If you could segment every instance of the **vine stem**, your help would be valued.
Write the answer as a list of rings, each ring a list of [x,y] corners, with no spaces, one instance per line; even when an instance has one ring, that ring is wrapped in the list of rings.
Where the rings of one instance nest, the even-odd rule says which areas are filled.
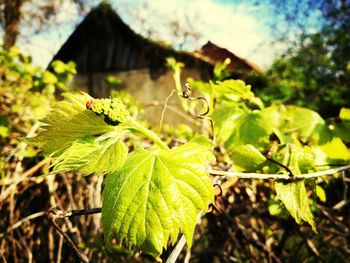
[[[222,171],[218,170],[208,169],[208,172],[213,175],[218,175],[233,178],[254,179],[272,179],[287,180],[291,180],[290,174],[272,174],[250,173],[234,172],[226,171]],[[319,177],[323,176],[330,175],[350,169],[350,164],[348,165],[342,166],[340,167],[322,171],[313,173],[305,174],[295,174],[292,179],[306,179]]]
[[[135,120],[131,118],[128,118],[128,129],[131,131],[141,134],[156,144],[161,148],[165,150],[169,150],[169,148],[157,135],[157,134],[150,130],[146,128]]]

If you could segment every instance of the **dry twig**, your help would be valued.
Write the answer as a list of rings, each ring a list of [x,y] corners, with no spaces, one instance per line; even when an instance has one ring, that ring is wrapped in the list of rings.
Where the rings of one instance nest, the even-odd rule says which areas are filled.
[[[228,171],[222,171],[210,169],[208,169],[208,172],[213,175],[217,175],[224,176],[230,178],[254,179],[265,179],[286,180],[291,180],[290,174],[273,174],[251,173],[234,172]],[[294,175],[293,179],[295,180],[302,179],[307,179],[319,177],[329,175],[331,175],[350,169],[350,164],[348,165],[343,166],[336,168],[327,170],[313,173],[305,174],[298,174]]]
[[[83,209],[77,210],[73,210],[63,211],[56,208],[52,208],[54,209],[51,209],[47,212],[48,216],[51,221],[51,222],[56,229],[65,239],[68,243],[73,249],[79,258],[81,262],[88,262],[88,260],[87,256],[80,251],[76,246],[72,240],[58,225],[56,221],[58,219],[64,219],[64,218],[77,216],[93,214],[97,213],[101,213],[102,209],[102,208]]]

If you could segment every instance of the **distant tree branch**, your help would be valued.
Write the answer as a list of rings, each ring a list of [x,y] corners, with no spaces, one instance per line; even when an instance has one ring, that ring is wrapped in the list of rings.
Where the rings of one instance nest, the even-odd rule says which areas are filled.
[[[3,1],[4,7],[3,12],[4,12],[3,16],[4,32],[3,46],[6,50],[10,49],[13,45],[15,45],[19,32],[19,28],[21,16],[21,9],[25,1],[26,0],[5,0]]]

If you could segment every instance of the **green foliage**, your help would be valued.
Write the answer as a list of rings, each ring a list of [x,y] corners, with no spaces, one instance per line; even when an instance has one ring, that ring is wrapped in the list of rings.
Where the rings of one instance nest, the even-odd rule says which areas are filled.
[[[294,175],[318,170],[317,165],[336,163],[343,163],[348,159],[349,151],[339,136],[339,129],[334,129],[331,124],[326,122],[317,112],[306,108],[295,106],[274,105],[265,108],[262,102],[252,92],[250,86],[241,81],[228,80],[210,85],[211,91],[209,92],[206,85],[196,82],[194,86],[206,94],[215,106],[211,113],[215,128],[218,143],[223,144],[230,154],[233,162],[233,166],[240,171],[262,171],[272,173],[280,172],[284,173],[289,172],[265,158],[264,153],[268,153],[272,159],[289,167]],[[275,182],[277,194],[297,223],[304,221],[308,222],[315,231],[315,226],[309,205],[309,201],[303,180],[296,182]],[[346,110],[342,110],[341,115],[346,123]]]
[[[113,233],[115,233],[119,244],[124,240],[127,247],[133,246],[156,257],[160,255],[162,248],[167,246],[169,235],[174,243],[176,241],[179,228],[185,234],[188,245],[191,246],[196,219],[200,211],[206,212],[209,200],[213,201],[213,190],[211,182],[206,170],[206,163],[215,159],[210,149],[195,142],[191,142],[170,150],[164,150],[157,148],[147,150],[139,149],[132,153],[119,171],[108,175],[103,196],[103,202],[102,219],[107,247],[111,246]]]
[[[275,188],[277,193],[277,197],[282,201],[287,209],[298,224],[302,223],[304,221],[308,222],[312,227],[313,230],[316,231],[316,226],[309,205],[309,200],[307,196],[305,187],[304,180],[298,180],[300,181],[284,182],[275,181]],[[288,144],[285,148],[282,164],[288,166],[292,173],[296,175],[301,173],[299,166],[299,158],[304,156],[300,156],[299,151],[294,145],[290,145]]]
[[[26,141],[40,146],[46,153],[51,154],[53,172],[80,171],[85,174],[97,174],[108,173],[103,194],[103,222],[107,245],[111,249],[111,236],[115,231],[119,244],[124,240],[128,248],[132,245],[158,258],[170,235],[175,242],[179,229],[186,235],[187,243],[191,245],[197,214],[201,211],[207,211],[208,201],[213,201],[213,188],[206,168],[207,162],[215,160],[211,150],[213,146],[207,139],[198,138],[186,144],[170,150],[155,134],[138,123],[127,114],[125,107],[119,99],[93,99],[85,93],[79,94],[64,94],[66,100],[56,103],[43,121],[43,129],[38,136]],[[130,132],[142,135],[154,142],[156,146],[149,149],[140,148],[127,157],[127,148],[121,139],[125,134]],[[116,111],[115,115],[122,116],[123,119],[108,119],[111,111]],[[111,125],[110,121],[120,121],[117,126]]]
[[[68,84],[75,70],[73,64],[65,64],[61,62],[52,63],[58,68],[51,71],[43,70],[31,64],[31,57],[21,54],[18,48],[13,47],[8,51],[0,50],[0,132],[1,154],[14,156],[14,158],[9,157],[5,163],[0,169],[0,174],[11,174],[13,170],[13,162],[24,159],[26,163],[38,159],[37,149],[29,146],[25,146],[17,137],[26,137],[29,133],[33,133],[38,126],[38,120],[43,118],[47,113],[50,107],[55,101],[55,92],[59,89],[63,89],[68,90]]]
[[[350,109],[348,108],[341,108],[339,115],[339,118],[343,120],[350,120]]]
[[[316,230],[316,226],[314,222],[313,217],[309,205],[309,200],[307,196],[304,181],[298,181],[296,182],[287,183],[283,182],[276,182],[275,187],[277,194],[279,198],[284,204],[288,211],[298,224],[300,224],[304,221],[308,222],[312,227],[315,232]]]
[[[94,99],[86,94],[65,94],[65,100],[54,104],[51,110],[43,121],[43,129],[38,136],[27,141],[39,146],[52,157],[52,172],[80,171],[84,174],[107,174],[103,191],[102,218],[106,247],[111,250],[117,245],[124,244],[129,248],[133,247],[155,257],[159,261],[162,249],[166,247],[170,238],[175,243],[180,230],[185,236],[190,248],[197,216],[202,212],[207,212],[208,201],[213,201],[213,188],[208,172],[208,163],[216,160],[213,154],[213,143],[205,137],[196,137],[188,142],[170,149],[156,134],[139,123],[130,115],[121,99],[115,97],[108,99]],[[209,114],[212,118],[217,136],[217,148],[223,148],[230,156],[233,167],[240,171],[279,173],[290,174],[290,181],[275,181],[276,196],[284,205],[286,209],[281,208],[276,200],[270,200],[270,212],[282,217],[287,209],[297,223],[308,222],[315,232],[316,228],[310,206],[314,200],[310,198],[312,192],[303,180],[295,180],[294,175],[319,171],[318,165],[348,161],[350,156],[346,143],[348,138],[346,134],[349,121],[347,108],[341,111],[339,120],[327,122],[315,111],[297,106],[272,105],[268,107],[253,93],[250,86],[239,80],[218,81],[208,83],[192,82],[194,88],[198,88],[206,98],[210,107]],[[174,78],[179,86],[181,64],[169,59],[168,63],[175,71]],[[139,135],[155,144],[144,148],[136,143]],[[185,128],[184,132],[176,131],[170,135],[185,135],[187,140],[194,135]],[[123,141],[124,137],[133,140],[130,155],[126,145]],[[320,199],[325,200],[325,196],[319,188],[313,187]],[[51,84],[55,82],[55,78],[48,74],[45,81]]]
[[[228,58],[227,58],[221,63],[219,63],[215,65],[213,72],[213,80],[215,84],[218,81],[224,80],[225,79],[231,75],[231,73],[227,70],[227,66],[231,63],[231,60]]]
[[[115,132],[111,132],[95,138],[94,136],[88,136],[80,138],[75,141],[61,154],[55,158],[52,164],[54,173],[72,171],[80,171],[84,174],[88,174],[97,173],[95,174],[111,173],[116,171],[121,168],[127,156],[128,148],[119,138],[118,134]]]
[[[75,95],[69,94],[64,94],[67,100],[59,102],[52,106],[51,110],[42,122],[44,123],[44,130],[37,137],[27,140],[39,146],[48,154],[61,151],[68,147],[77,140],[87,136],[91,136],[98,135],[113,131],[115,129],[106,123],[102,117],[95,114],[86,108],[86,103],[93,98],[85,94],[79,94]]]
[[[347,107],[350,99],[349,87],[350,79],[350,71],[348,70],[350,34],[348,30],[344,30],[344,28],[326,28],[317,33],[302,36],[298,44],[289,50],[282,56],[274,61],[272,65],[265,75],[257,76],[248,76],[246,80],[255,85],[257,94],[268,104],[275,103],[293,104],[299,106],[307,107],[315,110],[325,117],[334,117],[342,107]]]
[[[246,144],[234,148],[232,151],[232,158],[234,165],[237,170],[254,171],[260,170],[266,163],[266,158],[259,151],[256,147],[250,144]]]

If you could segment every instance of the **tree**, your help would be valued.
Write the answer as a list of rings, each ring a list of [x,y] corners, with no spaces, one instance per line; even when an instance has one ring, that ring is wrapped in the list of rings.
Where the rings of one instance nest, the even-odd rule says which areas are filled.
[[[0,21],[2,26],[4,30],[4,42],[3,47],[7,50],[16,43],[17,38],[19,33],[19,28],[21,16],[21,10],[23,5],[26,0],[1,0],[0,5],[0,10],[1,12],[0,17]]]
[[[61,8],[66,1],[64,0],[52,0],[39,2],[32,0],[0,0],[0,23],[3,30],[3,45],[4,49],[9,49],[16,44],[18,37],[23,34],[23,31],[28,31],[30,35],[44,31],[47,25],[56,24],[54,19],[62,11]],[[80,14],[83,15],[87,12],[89,8],[88,1],[84,0],[68,0],[74,7],[78,9]]]
[[[258,92],[264,101],[277,101],[285,103],[294,103],[298,105],[310,107],[318,111],[323,117],[329,117],[337,115],[341,107],[346,107],[350,99],[349,85],[350,81],[350,30],[350,1],[321,1],[317,3],[311,0],[302,2],[307,6],[314,4],[322,14],[323,26],[317,33],[303,33],[297,41],[281,56],[275,61],[267,72],[266,76],[260,77],[260,87]],[[285,13],[286,18],[297,18],[294,22],[299,21],[300,16],[296,14],[291,14]],[[280,5],[275,5],[281,9],[291,1],[285,1]],[[250,78],[249,82],[257,84],[257,78],[254,81]]]

